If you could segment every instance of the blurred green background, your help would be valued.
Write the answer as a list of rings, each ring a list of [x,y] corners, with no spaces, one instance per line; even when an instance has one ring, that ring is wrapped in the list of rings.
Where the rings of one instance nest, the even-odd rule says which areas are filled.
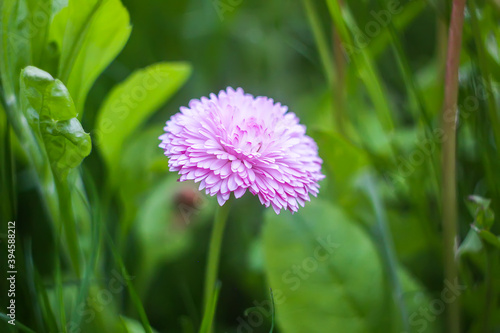
[[[490,225],[493,213],[500,210],[499,148],[494,141],[498,136],[500,65],[500,4],[494,0],[470,0],[466,12],[460,69],[457,165],[460,282],[443,280],[441,174],[441,111],[443,102],[446,38],[452,1],[436,0],[393,1],[389,0],[344,1],[344,12],[336,12],[335,1],[301,1],[225,0],[207,1],[123,0],[133,29],[126,45],[94,83],[84,104],[75,102],[77,110],[84,110],[80,123],[93,141],[92,153],[69,175],[70,216],[74,216],[76,238],[59,237],[60,230],[45,207],[43,189],[21,141],[2,110],[2,233],[6,236],[7,220],[17,220],[17,320],[37,332],[146,332],[150,326],[158,332],[197,332],[201,323],[203,286],[207,250],[216,201],[198,190],[194,184],[175,182],[178,176],[168,171],[168,161],[158,145],[164,122],[191,100],[229,87],[241,87],[250,94],[272,97],[296,113],[318,144],[326,179],[321,182],[320,196],[297,213],[267,211],[250,193],[233,202],[223,243],[219,276],[221,283],[214,332],[269,332],[272,324],[269,287],[273,289],[276,314],[273,332],[445,332],[445,312],[450,305],[442,296],[454,284],[453,295],[460,296],[462,332],[500,332],[500,247],[498,223]],[[99,142],[98,134],[111,90],[138,70],[159,62],[176,62],[174,88],[158,101],[158,106],[132,127],[109,161],[105,155],[106,138]],[[58,78],[57,66],[62,50],[48,39],[46,48],[53,53],[49,60],[22,65],[35,65]],[[76,273],[68,255],[73,241],[77,243],[83,273]],[[10,109],[3,77],[2,109]],[[5,279],[0,284],[2,306],[7,304]],[[2,240],[1,272],[7,271],[3,253],[7,253]],[[2,331],[15,331],[11,325],[1,322]],[[327,259],[317,257],[319,245]],[[12,28],[3,26],[4,38]],[[11,1],[3,0],[4,11]],[[5,43],[2,54],[10,52]],[[21,1],[29,6],[37,1]]]

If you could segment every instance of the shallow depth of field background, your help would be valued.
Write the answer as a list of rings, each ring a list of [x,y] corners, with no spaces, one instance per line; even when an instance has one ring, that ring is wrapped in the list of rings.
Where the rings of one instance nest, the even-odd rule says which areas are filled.
[[[177,175],[168,171],[168,161],[158,145],[164,122],[191,100],[229,87],[241,87],[250,94],[268,96],[289,107],[307,127],[307,133],[317,141],[326,179],[321,182],[320,194],[297,213],[282,212],[278,217],[247,192],[243,198],[233,201],[222,250],[219,278],[222,282],[213,332],[269,332],[272,323],[269,287],[275,292],[276,312],[274,332],[405,332],[403,321],[409,323],[408,332],[442,332],[448,303],[442,297],[444,285],[441,231],[441,142],[440,132],[447,29],[451,1],[434,0],[396,1],[343,1],[350,7],[347,23],[357,46],[344,43],[354,54],[339,61],[344,74],[332,71],[333,85],[329,81],[304,4],[312,5],[317,16],[314,22],[327,40],[327,68],[336,68],[332,54],[332,20],[325,1],[294,1],[234,0],[206,1],[122,0],[129,12],[133,30],[126,47],[95,82],[86,100],[82,127],[93,135],[99,108],[111,89],[136,70],[161,61],[181,61],[191,65],[191,74],[185,84],[126,140],[121,149],[119,177],[111,176],[95,143],[91,154],[83,161],[80,171],[93,183],[94,198],[101,198],[90,207],[74,205],[74,215],[96,218],[105,223],[95,273],[84,308],[82,332],[143,332],[140,314],[125,285],[117,291],[110,291],[110,281],[121,273],[117,257],[123,261],[151,326],[158,332],[196,332],[200,326],[206,255],[216,200],[202,193],[190,182],[176,183]],[[461,242],[469,235],[477,207],[467,199],[471,194],[491,199],[490,209],[500,213],[500,161],[490,109],[498,116],[500,72],[500,5],[497,0],[472,1],[476,5],[479,30],[475,29],[467,11],[461,59],[457,159],[459,229]],[[16,158],[18,276],[17,319],[37,332],[47,331],[48,316],[61,325],[55,262],[57,242],[26,159]],[[461,298],[463,332],[483,332],[484,319],[492,329],[500,330],[498,248],[471,235],[470,244],[459,253],[461,284],[451,292]],[[68,317],[80,284],[67,261],[61,259],[63,300]],[[53,314],[47,313],[30,281],[35,275],[46,291],[47,304],[52,304]],[[79,239],[83,252],[98,246],[89,239]],[[481,66],[478,39],[487,61]],[[485,93],[485,68],[492,88]],[[116,187],[108,190],[110,177],[118,181]],[[391,5],[396,13],[380,17]],[[491,227],[492,234],[499,234],[498,222]],[[2,280],[2,313],[6,287]],[[79,224],[82,235],[91,227]],[[1,330],[7,332],[6,322],[0,322]],[[336,246],[316,248],[327,242]],[[122,235],[124,223],[130,227]],[[3,254],[0,267],[5,271]]]

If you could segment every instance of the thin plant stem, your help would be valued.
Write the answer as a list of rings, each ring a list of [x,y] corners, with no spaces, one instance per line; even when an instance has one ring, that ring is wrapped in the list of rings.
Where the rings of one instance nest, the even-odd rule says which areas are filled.
[[[206,316],[211,306],[211,301],[215,294],[216,283],[218,272],[220,253],[223,237],[231,202],[229,201],[217,209],[215,216],[210,240],[205,279],[204,298],[204,316]]]
[[[458,231],[457,215],[456,162],[456,130],[458,87],[458,76],[464,17],[465,4],[466,0],[454,0],[452,10],[450,23],[446,67],[444,101],[442,119],[442,123],[445,139],[443,143],[442,156],[442,192],[443,214],[442,218],[443,230],[443,236],[444,268],[445,280],[454,283],[458,278],[458,267],[455,257],[455,250]],[[447,312],[447,331],[451,333],[458,333],[460,330],[460,305],[458,299],[448,305]]]
[[[312,30],[315,41],[326,78],[331,88],[334,84],[334,68],[331,63],[331,55],[328,44],[327,39],[321,27],[321,21],[319,17],[314,4],[312,0],[302,0],[303,4],[306,11],[307,18]]]
[[[345,87],[346,67],[347,63],[344,54],[344,49],[343,49],[341,36],[335,27],[333,27],[332,35],[333,43],[334,62],[336,71],[336,77],[335,84],[333,88],[333,105],[335,106],[336,112],[334,113],[335,117],[336,125],[340,133],[345,136],[346,130],[345,99]]]

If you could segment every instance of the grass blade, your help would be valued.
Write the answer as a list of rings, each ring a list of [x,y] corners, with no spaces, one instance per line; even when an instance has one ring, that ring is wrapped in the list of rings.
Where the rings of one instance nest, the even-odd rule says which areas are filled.
[[[308,21],[311,28],[320,57],[326,78],[331,88],[333,89],[334,81],[334,68],[332,65],[332,57],[327,39],[323,30],[321,26],[321,22],[317,13],[317,11],[312,0],[303,0],[303,4],[306,11]]]
[[[32,333],[36,333],[35,331],[29,328],[20,322],[16,318],[15,323],[15,327],[23,332]],[[5,314],[6,313],[0,313],[0,319],[5,320],[3,321],[7,322],[12,319]]]
[[[127,279],[125,279],[130,298],[136,310],[139,314],[140,319],[144,329],[146,333],[151,333],[153,332],[142,303],[132,283]],[[127,272],[126,268],[122,260],[115,247],[112,239],[108,232],[106,233],[107,237],[108,245],[112,253],[114,259],[118,265],[120,269],[122,276],[129,276]]]
[[[388,132],[394,131],[394,123],[390,105],[381,81],[378,75],[374,64],[366,48],[364,47],[356,47],[349,30],[359,29],[346,5],[341,7],[337,0],[327,0],[328,7],[334,23],[343,41],[349,47],[356,48],[357,52],[350,52],[350,55],[358,71],[360,77],[364,84],[378,114],[379,119],[384,129]]]

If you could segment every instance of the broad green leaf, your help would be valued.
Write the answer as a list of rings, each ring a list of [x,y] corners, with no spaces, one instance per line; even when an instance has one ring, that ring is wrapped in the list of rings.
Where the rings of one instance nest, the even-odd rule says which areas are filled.
[[[99,112],[96,124],[96,133],[99,139],[97,143],[109,168],[116,168],[124,141],[155,111],[174,93],[183,85],[190,73],[190,67],[185,63],[159,63],[133,73],[127,80],[114,88],[109,94]]]
[[[85,133],[80,123],[76,118],[76,111],[72,99],[63,83],[53,78],[50,74],[30,65],[21,71],[21,100],[23,112],[35,133],[39,133],[44,145],[53,171],[64,179],[71,168],[76,168],[91,151],[91,143],[89,134]]]
[[[61,52],[59,67],[59,75],[62,81],[65,82],[75,102],[80,117],[87,94],[97,78],[119,53],[127,42],[131,32],[128,12],[119,0],[92,0],[88,1],[70,0],[67,7],[63,8],[54,18],[51,31],[51,38],[59,45]]]
[[[386,310],[391,306],[391,301],[384,278],[383,266],[375,246],[365,232],[355,223],[349,220],[341,210],[318,200],[313,200],[300,211],[293,215],[287,213],[276,215],[271,212],[267,212],[264,230],[264,247],[269,285],[273,290],[276,305],[277,321],[284,333],[303,332],[382,332],[391,314]]]
[[[352,221],[338,208],[320,200],[313,200],[300,211],[293,215],[287,213],[276,215],[272,212],[267,212],[263,236],[265,256],[269,286],[273,289],[278,323],[284,333],[303,332],[402,332],[401,319],[388,289],[388,284],[377,248],[371,239],[356,223]],[[419,318],[418,310],[421,305],[428,305],[429,299],[420,285],[403,270],[399,268],[398,273],[402,286],[404,299],[408,307],[412,332],[434,332],[435,323],[426,323],[425,327],[411,323]]]
[[[30,27],[28,27],[29,34],[28,35],[31,41],[31,49],[32,65],[40,66],[45,56],[46,45],[48,38],[49,29],[54,10],[53,3],[61,2],[54,0],[26,0],[28,5],[30,14],[29,21]]]

